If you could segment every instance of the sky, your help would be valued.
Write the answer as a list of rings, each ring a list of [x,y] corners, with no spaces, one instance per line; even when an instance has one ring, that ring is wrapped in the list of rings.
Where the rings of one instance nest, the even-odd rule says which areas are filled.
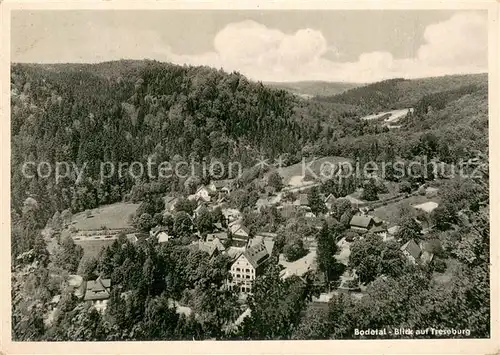
[[[121,10],[21,11],[12,11],[11,28],[11,61],[37,63],[91,63],[122,59],[152,59],[179,64],[205,65],[230,71],[238,71],[254,80],[285,82],[312,80],[367,83],[396,77],[415,78],[444,75],[487,72],[488,26],[486,11],[403,10],[286,10],[209,10]]]

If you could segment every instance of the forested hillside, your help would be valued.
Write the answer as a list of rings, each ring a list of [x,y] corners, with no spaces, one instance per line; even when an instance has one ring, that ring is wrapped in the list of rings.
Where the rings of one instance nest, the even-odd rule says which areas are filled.
[[[12,207],[15,214],[21,214],[25,199],[30,197],[43,207],[39,212],[38,225],[43,225],[54,212],[69,208],[74,212],[121,200],[135,184],[150,181],[135,181],[128,176],[114,176],[102,183],[97,179],[101,162],[119,163],[146,162],[148,158],[159,162],[166,161],[193,160],[197,162],[215,159],[225,164],[234,160],[246,167],[253,165],[259,156],[274,157],[286,153],[292,163],[300,161],[303,146],[312,146],[319,138],[330,139],[337,135],[360,136],[368,123],[344,119],[357,113],[327,104],[306,102],[282,90],[271,89],[259,83],[254,83],[237,73],[230,74],[205,67],[190,67],[147,61],[119,61],[92,65],[82,64],[38,65],[19,64],[12,67],[11,86]],[[55,183],[54,179],[27,179],[22,172],[23,163],[28,161],[36,164],[47,162],[53,167],[56,162],[66,162],[81,167],[86,164],[83,179],[75,186],[76,176],[71,175]],[[182,189],[182,181],[174,177],[167,181],[156,181],[155,193]],[[15,238],[13,253],[30,249],[34,238]]]
[[[298,82],[265,82],[264,84],[268,86],[276,88],[285,90],[295,94],[304,96],[308,97],[321,96],[330,96],[339,94],[353,88],[363,86],[363,84],[350,83],[346,82],[334,82],[312,81],[300,81]]]
[[[447,160],[457,159],[477,150],[487,151],[487,77],[483,75],[407,80],[396,79],[353,89],[325,101],[303,100],[282,90],[274,89],[250,81],[238,73],[229,74],[205,67],[186,67],[147,61],[119,61],[90,65],[13,65],[11,78],[12,106],[11,130],[12,162],[12,207],[15,214],[21,214],[25,199],[32,196],[41,206],[39,224],[43,225],[54,212],[69,208],[75,212],[122,200],[135,183],[147,184],[151,181],[136,182],[128,176],[114,176],[101,184],[97,178],[101,162],[145,162],[149,158],[160,161],[216,159],[223,162],[238,161],[244,166],[252,166],[260,156],[273,157],[284,154],[290,163],[298,162],[304,156],[334,155],[375,160],[396,156],[410,157],[419,154],[423,133],[429,133],[437,142],[431,151],[433,155],[445,155]],[[86,164],[85,175],[78,185],[74,184],[76,176],[70,176],[55,184],[53,179],[26,179],[21,172],[24,161],[55,163],[59,161],[71,162],[79,166]],[[356,118],[374,108],[398,107],[413,98],[416,111],[400,131],[392,132]],[[160,193],[182,189],[182,181],[173,177],[167,181],[156,181],[155,192]],[[14,245],[13,252],[28,250],[32,245],[33,237],[18,248]],[[451,92],[433,92],[461,84],[465,87]]]
[[[188,67],[150,61],[120,61],[89,65],[13,65],[11,81],[11,151],[12,331],[14,340],[76,341],[230,339],[234,340],[353,339],[356,329],[456,329],[471,332],[449,335],[453,338],[490,336],[488,141],[488,88],[486,75],[455,76],[414,80],[395,79],[354,89],[333,97],[306,100],[288,92],[250,81],[241,75],[203,67]],[[452,165],[472,158],[481,165],[474,177],[410,174],[398,177],[389,169],[376,178],[354,174],[342,179],[315,179],[307,190],[291,190],[277,170],[264,171],[256,162],[281,157],[296,179],[300,159],[331,156],[356,161],[392,164],[436,161]],[[259,234],[270,236],[272,252],[262,240],[268,259],[253,281],[252,292],[242,303],[238,288],[226,287],[232,276],[231,265],[242,247],[236,237],[251,240]],[[193,172],[187,168],[168,177],[157,177],[158,165],[142,176],[112,174],[102,180],[101,163],[147,165],[147,160],[157,162],[196,162]],[[86,282],[104,278],[111,283],[107,309],[98,311],[90,302],[81,302],[69,282],[76,273]],[[373,228],[358,234],[352,227],[354,216],[361,216],[357,201],[367,203],[376,218],[397,230],[383,236]],[[392,130],[378,122],[362,120],[361,116],[380,109],[414,107]],[[204,176],[198,171],[202,162],[241,163],[244,173],[232,181],[218,181],[235,175]],[[411,240],[418,241],[429,255],[431,260],[410,262],[400,248]],[[283,261],[308,266],[304,274],[285,277]],[[72,171],[56,180],[54,174],[44,174],[59,162],[69,163]],[[223,235],[222,254],[207,246],[209,234]],[[417,210],[414,201],[437,203],[433,211]],[[348,272],[347,293],[340,292],[341,279]],[[374,338],[412,338],[389,333]],[[229,220],[236,214],[237,229],[230,229]],[[324,292],[331,296],[327,302],[315,300]],[[122,226],[114,232],[103,222]],[[437,338],[436,334],[425,334],[420,338]],[[421,171],[429,172],[429,165],[420,165]],[[215,191],[206,192],[211,181]],[[436,195],[427,198],[429,187]],[[168,239],[160,243],[160,234]]]
[[[360,106],[371,112],[409,107],[415,105],[423,96],[466,86],[487,86],[487,74],[481,74],[477,75],[458,75],[429,78],[410,80],[400,78],[383,81],[351,89],[337,95],[331,96],[321,96],[314,99],[322,101]]]

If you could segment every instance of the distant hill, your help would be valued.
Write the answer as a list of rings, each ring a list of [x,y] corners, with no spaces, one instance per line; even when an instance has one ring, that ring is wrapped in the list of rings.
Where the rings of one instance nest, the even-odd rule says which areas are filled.
[[[310,81],[302,81],[298,82],[264,82],[265,85],[284,90],[305,98],[310,98],[316,96],[327,96],[336,95],[351,89],[361,86],[362,84],[343,82]]]
[[[468,75],[454,75],[411,80],[399,78],[387,80],[354,88],[338,94],[330,96],[317,96],[315,100],[326,102],[359,106],[374,112],[378,111],[398,109],[404,107],[411,107],[425,96],[434,93],[456,89],[467,86],[487,86],[488,80],[487,74],[472,74]]]

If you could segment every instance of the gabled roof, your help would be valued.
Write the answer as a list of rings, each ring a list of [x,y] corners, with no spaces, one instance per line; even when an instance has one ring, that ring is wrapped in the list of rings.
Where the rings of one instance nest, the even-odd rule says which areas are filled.
[[[401,247],[401,250],[404,251],[406,250],[412,256],[416,259],[420,256],[421,252],[422,252],[420,248],[415,242],[413,239],[411,239]]]
[[[254,268],[258,268],[269,256],[269,255],[265,246],[264,243],[260,243],[256,245],[246,249],[244,253],[243,254],[245,257],[250,263]]]
[[[269,255],[271,255],[274,247],[275,242],[272,238],[266,237],[259,235],[257,235],[249,241],[249,247],[251,247],[255,246],[260,243],[263,243]]]
[[[327,195],[324,199],[324,201],[325,203],[330,201],[331,199],[331,203],[332,202],[336,200],[336,197],[332,194]]]
[[[111,285],[111,279],[103,279],[99,277],[95,280],[91,280],[87,281],[86,289],[85,294],[84,300],[102,300],[110,298],[109,290]]]
[[[155,237],[161,232],[168,231],[168,228],[165,226],[156,226],[150,230],[150,235],[154,237]]]
[[[233,239],[231,242],[231,246],[238,248],[243,248],[243,249],[247,246],[248,242],[248,237],[245,239]]]
[[[248,235],[249,233],[249,229],[239,223],[235,223],[231,225],[229,227],[232,234],[237,234],[242,233]]]
[[[208,184],[204,186],[210,191],[213,192],[215,192],[217,188],[215,184],[213,183],[215,182],[211,182]]]
[[[368,228],[373,219],[369,216],[356,215],[354,216],[353,216],[350,222],[350,225],[355,227],[364,228]]]
[[[208,233],[207,235],[207,239],[212,239],[218,238],[220,240],[224,240],[228,238],[228,236],[227,232],[226,232],[222,231],[224,232]]]
[[[240,255],[243,254],[244,250],[244,248],[241,248],[232,246],[227,249],[226,250],[226,254],[234,261],[239,258]]]
[[[192,248],[193,250],[197,250],[208,253],[211,257],[216,251],[222,252],[225,251],[225,248],[217,237],[215,239],[209,242],[198,241],[198,243],[194,243]]]
[[[167,232],[163,231],[157,234],[158,242],[158,243],[162,243],[166,242],[172,238]]]

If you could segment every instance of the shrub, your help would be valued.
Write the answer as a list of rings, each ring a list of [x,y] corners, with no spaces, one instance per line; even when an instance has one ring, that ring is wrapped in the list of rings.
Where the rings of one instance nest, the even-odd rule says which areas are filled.
[[[445,272],[447,267],[446,263],[443,259],[439,258],[434,258],[433,262],[433,266],[434,270],[435,271],[439,273],[443,273]]]
[[[291,243],[284,246],[283,253],[287,261],[290,262],[296,261],[304,256],[308,253],[307,249],[304,248],[303,242],[300,238],[296,240]]]

